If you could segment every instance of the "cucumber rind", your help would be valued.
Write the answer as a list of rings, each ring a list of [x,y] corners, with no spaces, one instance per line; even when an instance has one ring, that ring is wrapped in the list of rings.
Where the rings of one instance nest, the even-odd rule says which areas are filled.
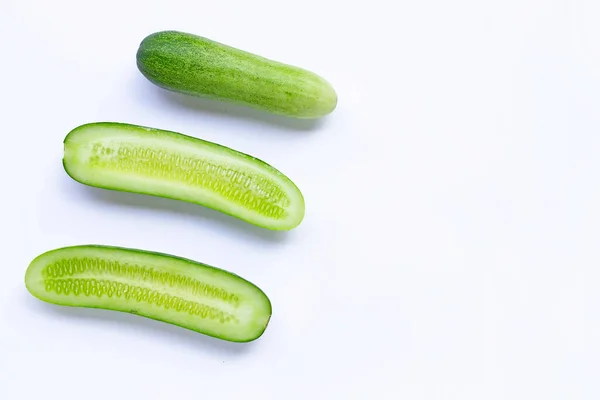
[[[67,307],[99,309],[132,314],[187,329],[201,334],[230,342],[247,343],[258,339],[265,333],[272,315],[272,306],[269,297],[255,284],[232,272],[187,258],[160,252],[114,246],[89,244],[64,247],[48,251],[34,258],[28,267],[25,276],[25,285],[29,293],[36,298],[50,304]],[[241,309],[236,308],[240,314],[253,314],[236,331],[226,327],[221,330],[213,326],[203,317],[188,317],[184,311],[175,311],[162,308],[158,305],[149,305],[143,302],[137,301],[137,306],[132,309],[133,300],[120,298],[108,298],[105,293],[96,300],[96,296],[87,296],[82,293],[75,296],[50,293],[45,289],[46,281],[42,271],[58,260],[68,259],[77,254],[82,257],[94,257],[108,261],[118,259],[122,262],[130,257],[157,261],[150,266],[158,271],[194,277],[202,276],[211,285],[216,285],[215,281],[222,279],[222,286],[227,287],[226,283],[239,287],[235,293],[240,299]],[[199,294],[195,299],[200,305],[209,301]],[[131,280],[131,285],[141,286],[139,282]],[[167,284],[163,283],[163,293],[169,292],[165,288]],[[85,277],[98,277],[98,275],[89,274]],[[113,282],[120,281],[113,276]],[[97,256],[104,253],[104,258]],[[122,283],[126,278],[119,278]]]
[[[89,186],[109,190],[133,193],[165,198],[191,203],[213,209],[222,213],[262,228],[278,231],[287,231],[295,228],[302,222],[305,212],[305,204],[303,194],[295,183],[287,176],[264,160],[226,146],[181,133],[167,130],[119,122],[93,122],[78,126],[70,131],[64,139],[65,154],[62,161],[63,167],[68,176],[79,183]],[[158,141],[164,139],[166,143],[175,143],[189,145],[190,151],[197,149],[201,152],[208,151],[213,152],[215,157],[225,160],[230,160],[242,168],[251,168],[253,172],[273,181],[280,183],[284,194],[292,204],[284,210],[288,218],[269,218],[239,203],[222,198],[217,195],[207,194],[195,196],[189,195],[182,196],[179,192],[162,189],[158,191],[150,185],[146,187],[142,185],[134,188],[131,180],[127,183],[116,175],[111,179],[94,179],[93,174],[86,172],[84,168],[74,160],[69,155],[77,151],[74,147],[79,139],[85,141],[86,135],[94,135],[96,129],[105,129],[112,134],[119,132],[125,134],[140,135],[142,145],[146,137]]]

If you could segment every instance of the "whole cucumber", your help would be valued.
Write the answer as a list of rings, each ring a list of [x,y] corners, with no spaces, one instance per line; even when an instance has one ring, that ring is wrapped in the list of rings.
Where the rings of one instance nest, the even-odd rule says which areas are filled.
[[[162,31],[147,36],[140,44],[136,57],[138,70],[151,82],[164,89],[193,96],[234,103],[289,117],[309,119],[319,118],[331,113],[337,107],[337,95],[331,84],[317,74],[301,68],[275,61],[192,34],[175,31]]]

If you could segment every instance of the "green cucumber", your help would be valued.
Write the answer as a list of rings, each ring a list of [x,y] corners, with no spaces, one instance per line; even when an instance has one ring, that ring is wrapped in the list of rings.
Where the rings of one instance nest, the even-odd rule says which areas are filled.
[[[272,311],[270,300],[263,291],[253,284],[233,273],[191,260],[162,253],[108,246],[92,245],[83,245],[55,249],[38,256],[30,263],[25,276],[26,287],[30,294],[42,301],[61,306],[101,309],[129,313],[175,325],[209,336],[233,342],[250,342],[262,336],[270,320]]]
[[[310,71],[259,56],[200,36],[178,31],[155,32],[143,39],[139,46],[136,56],[137,66],[140,72],[152,83],[164,89],[193,96],[234,103],[289,117],[309,119],[319,118],[331,113],[337,107],[337,95],[330,83],[320,76]]]
[[[63,164],[68,175],[78,182],[90,186],[180,200],[208,207],[258,226],[272,230],[291,230],[300,224],[304,217],[305,207],[303,195],[295,184],[281,172],[263,161],[251,156],[217,144],[174,132],[135,125],[112,122],[99,122],[82,125],[72,130],[65,138]]]

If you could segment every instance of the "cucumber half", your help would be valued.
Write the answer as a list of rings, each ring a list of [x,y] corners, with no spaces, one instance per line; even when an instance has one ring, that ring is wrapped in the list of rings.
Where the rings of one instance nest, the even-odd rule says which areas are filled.
[[[272,230],[290,230],[298,226],[304,218],[305,206],[303,195],[295,184],[282,173],[264,161],[221,145],[174,132],[129,124],[110,122],[98,122],[78,126],[65,137],[63,165],[68,175],[78,182],[89,186],[161,197],[184,201],[208,207],[258,226]]]
[[[110,246],[84,245],[57,249],[44,253],[33,260],[27,270],[25,280],[27,290],[38,299],[56,305],[110,310],[135,314],[192,330],[206,335],[233,342],[250,342],[260,337],[266,329],[272,313],[270,300],[261,289],[244,279],[230,272],[191,260],[166,254]]]

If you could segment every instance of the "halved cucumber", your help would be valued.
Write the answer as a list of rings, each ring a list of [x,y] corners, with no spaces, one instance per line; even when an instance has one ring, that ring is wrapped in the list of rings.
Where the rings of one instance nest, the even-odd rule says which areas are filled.
[[[210,336],[233,342],[248,342],[259,338],[265,331],[270,319],[272,311],[270,300],[258,287],[233,273],[191,260],[166,254],[110,246],[84,245],[57,249],[45,253],[34,259],[27,269],[25,281],[28,292],[42,301],[63,306],[104,309],[130,313],[179,326]]]
[[[110,122],[99,122],[80,126],[71,131],[65,139],[63,164],[66,171],[74,180],[90,186],[169,198],[206,206],[258,226],[273,230],[290,230],[299,225],[303,219],[305,211],[304,198],[297,186],[281,172],[263,161],[251,156],[220,145],[174,132],[135,125]]]

